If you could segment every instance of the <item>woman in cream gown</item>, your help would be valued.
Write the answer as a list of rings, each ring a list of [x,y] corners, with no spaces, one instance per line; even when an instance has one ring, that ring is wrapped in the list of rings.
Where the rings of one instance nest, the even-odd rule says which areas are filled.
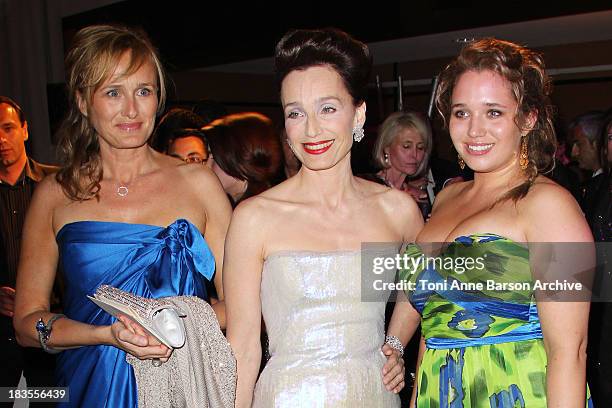
[[[366,46],[339,30],[321,30],[300,30],[289,32],[277,45],[276,64],[288,142],[303,165],[297,175],[269,190],[240,204],[235,211],[228,234],[224,275],[228,325],[227,336],[237,358],[238,370],[237,407],[356,407],[400,407],[397,393],[404,385],[404,368],[400,353],[384,343],[384,302],[366,302],[361,300],[361,244],[370,242],[412,242],[423,224],[417,205],[406,193],[357,178],[351,173],[350,152],[353,140],[359,141],[363,135],[366,109],[364,99],[371,62]],[[256,384],[260,358],[260,330],[262,313],[269,334],[271,358]]]

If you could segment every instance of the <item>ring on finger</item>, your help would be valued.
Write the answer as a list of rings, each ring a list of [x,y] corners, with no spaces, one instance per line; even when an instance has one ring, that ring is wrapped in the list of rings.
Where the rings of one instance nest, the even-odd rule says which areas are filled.
[[[152,365],[155,367],[160,367],[162,365],[162,361],[158,358],[153,358],[151,361]]]

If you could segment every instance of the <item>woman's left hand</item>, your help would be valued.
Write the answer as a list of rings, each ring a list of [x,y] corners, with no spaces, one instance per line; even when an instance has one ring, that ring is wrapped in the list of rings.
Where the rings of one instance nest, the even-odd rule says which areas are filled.
[[[382,352],[388,358],[382,370],[383,378],[383,382],[387,390],[392,392],[397,393],[405,386],[405,371],[404,360],[398,351],[387,344],[382,346]]]
[[[130,354],[141,360],[152,359],[158,359],[162,362],[166,362],[170,356],[173,350],[160,343],[156,338],[149,334],[137,323],[128,317],[120,314],[117,321],[110,326],[110,330],[113,340],[112,344]]]

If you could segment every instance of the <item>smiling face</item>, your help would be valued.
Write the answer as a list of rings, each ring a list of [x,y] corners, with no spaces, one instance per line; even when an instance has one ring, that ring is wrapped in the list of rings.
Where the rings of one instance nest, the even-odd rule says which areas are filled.
[[[399,130],[393,141],[384,151],[388,154],[389,164],[395,171],[410,176],[414,175],[417,171],[425,155],[425,144],[422,135],[415,129],[406,127]]]
[[[457,81],[453,90],[451,101],[451,112],[449,124],[449,130],[454,146],[467,165],[476,172],[493,172],[514,167],[519,169],[519,154],[522,133],[515,121],[518,105],[511,90],[510,83],[505,79],[492,71],[468,71],[462,74]],[[532,125],[535,120],[535,115],[528,115],[527,121]]]
[[[93,93],[91,102],[87,105],[83,98],[79,98],[79,107],[82,113],[87,116],[97,132],[101,148],[129,149],[143,146],[151,135],[154,127],[156,111],[158,106],[157,90],[158,84],[155,68],[151,62],[145,62],[134,72],[128,75],[124,74],[130,64],[130,53],[126,52],[119,58],[116,68],[110,77]]]
[[[316,66],[301,70],[296,70],[289,73],[282,82],[281,91],[281,97],[285,118],[285,126],[288,138],[298,159],[308,168],[314,170],[322,170],[331,168],[342,160],[348,159],[353,140],[352,135],[353,129],[358,126],[363,126],[365,119],[365,103],[356,108],[341,78],[335,70],[327,66]]]

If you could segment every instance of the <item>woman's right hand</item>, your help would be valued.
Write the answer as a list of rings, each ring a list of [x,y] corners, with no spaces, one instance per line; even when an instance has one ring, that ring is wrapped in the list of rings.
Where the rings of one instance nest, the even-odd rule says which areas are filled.
[[[156,338],[147,333],[140,325],[126,316],[119,316],[117,321],[110,326],[110,329],[113,345],[142,360],[147,359],[159,359],[163,362],[167,361],[171,354],[172,350],[159,342]]]

